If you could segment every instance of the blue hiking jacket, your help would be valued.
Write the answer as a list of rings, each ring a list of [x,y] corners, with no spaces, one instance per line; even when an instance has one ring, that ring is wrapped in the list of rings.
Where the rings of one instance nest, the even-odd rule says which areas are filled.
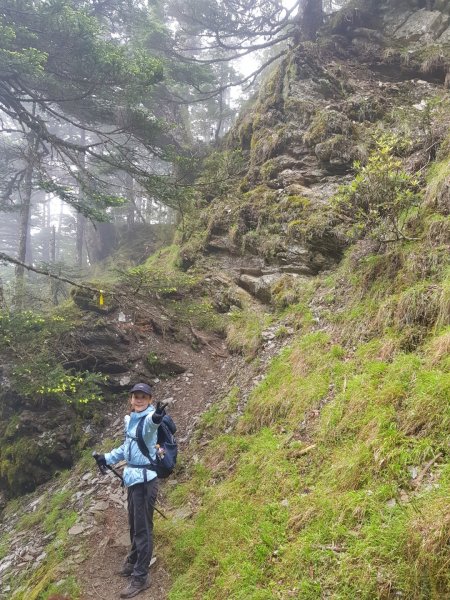
[[[145,416],[143,431],[143,438],[149,450],[151,460],[156,460],[157,429],[159,425],[154,424],[151,417],[155,409],[151,404],[146,410],[138,413],[133,411],[130,415],[126,415],[124,420],[125,440],[121,446],[105,454],[106,463],[112,465],[124,459],[127,463],[123,475],[125,487],[128,487],[151,480],[157,477],[156,472],[148,469],[134,467],[130,467],[129,464],[141,465],[148,464],[148,460],[140,451],[136,438],[136,431],[139,420]]]

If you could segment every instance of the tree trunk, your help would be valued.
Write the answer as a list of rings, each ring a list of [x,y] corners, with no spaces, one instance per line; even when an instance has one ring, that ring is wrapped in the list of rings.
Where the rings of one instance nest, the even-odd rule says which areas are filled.
[[[86,230],[86,240],[89,247],[89,260],[91,265],[102,261],[112,254],[117,247],[118,236],[117,235],[117,230],[114,223],[106,222],[96,222],[94,227],[91,223]]]
[[[62,228],[64,213],[64,204],[62,200],[60,202],[60,207],[58,223],[57,237],[57,241],[58,241],[57,245],[55,248],[55,262],[60,259],[61,249],[62,232]]]
[[[55,269],[56,257],[56,228],[54,225],[51,227],[50,244],[50,261]],[[58,281],[53,278],[50,278],[50,290],[51,294],[52,302],[54,306],[58,305]]]
[[[50,246],[50,260],[52,264],[55,264],[56,260],[56,227],[53,225],[51,229]]]
[[[81,213],[77,211],[76,226],[76,264],[81,270],[83,267],[83,251],[86,228],[86,217]],[[81,129],[81,138],[80,143],[83,147],[86,142],[86,138],[85,131]],[[84,170],[86,158],[83,151],[82,157],[80,161],[82,169]],[[80,185],[79,190],[80,201],[82,202],[83,198],[83,191]]]
[[[26,168],[24,182],[23,192],[21,196],[21,205],[19,219],[19,237],[18,260],[23,263],[31,261],[30,227],[31,199],[33,188],[33,176],[34,168],[37,158],[37,153],[39,140],[34,132],[30,132],[26,157]],[[17,309],[21,309],[23,305],[24,287],[24,268],[20,265],[16,265],[15,274],[15,296],[14,303]]]
[[[3,286],[3,282],[1,276],[0,278],[0,310],[6,309],[5,308],[5,302]]]
[[[51,217],[50,212],[50,201],[46,201],[44,196],[42,203],[42,261],[46,263],[50,262],[51,248],[51,236],[52,234],[50,226],[50,221]]]
[[[85,216],[78,212],[77,214],[76,227],[76,265],[81,269],[83,266],[83,250],[85,234],[86,226],[86,220]]]
[[[132,176],[130,173],[126,173],[126,194],[128,202],[127,207],[127,218],[126,216],[127,224],[127,228],[130,229],[132,228],[135,222],[135,204],[134,181]]]
[[[215,142],[217,143],[219,140],[222,127],[223,120],[224,114],[224,93],[225,92],[221,91],[218,98],[219,102],[219,112],[214,135]]]
[[[295,38],[296,42],[303,41],[315,41],[318,31],[323,23],[323,0],[303,0],[301,8],[299,12],[298,31]]]

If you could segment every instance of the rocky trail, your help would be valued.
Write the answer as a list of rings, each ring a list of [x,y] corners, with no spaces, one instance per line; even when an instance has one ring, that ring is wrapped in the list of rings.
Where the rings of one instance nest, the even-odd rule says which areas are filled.
[[[189,463],[193,459],[189,455],[189,440],[202,413],[225,395],[233,385],[238,385],[241,391],[241,411],[251,390],[264,376],[265,368],[272,357],[287,343],[287,338],[276,341],[275,334],[278,324],[263,331],[264,345],[258,365],[248,364],[238,355],[219,356],[207,347],[199,353],[188,352],[188,371],[172,380],[158,383],[156,394],[157,398],[171,402],[170,412],[177,424],[181,452],[184,456],[184,462]],[[121,490],[119,481],[112,473],[103,478],[95,476],[94,482],[86,476],[85,489],[92,490],[88,511],[80,520],[79,531],[87,554],[77,568],[77,577],[83,589],[82,600],[112,600],[118,597],[121,590],[126,586],[127,580],[117,575],[129,547],[126,506],[126,494]],[[150,575],[152,584],[150,589],[138,596],[149,600],[165,600],[171,582],[170,573],[167,572],[157,534],[160,515],[155,514],[155,546]],[[180,473],[160,485],[158,508],[171,519],[181,520],[190,518],[193,509],[188,505],[173,512],[165,501],[165,490],[183,480],[184,474]],[[122,418],[119,414],[112,423],[110,431],[105,431],[105,437],[120,437],[122,433]],[[288,329],[288,337],[294,331]],[[87,523],[89,529],[83,529]]]
[[[98,476],[94,473],[94,482],[91,478],[92,474],[86,477],[85,487],[87,491],[92,490],[88,511],[80,519],[80,524],[73,529],[83,540],[83,544],[87,555],[77,569],[77,577],[83,590],[82,599],[102,599],[106,600],[117,598],[120,592],[127,584],[127,580],[115,574],[120,568],[126,555],[129,545],[126,505],[126,492],[120,486],[120,481],[111,473],[104,477]],[[208,349],[197,353],[184,350],[183,363],[187,368],[186,372],[172,380],[158,383],[155,387],[155,398],[170,402],[170,413],[177,424],[181,453],[187,451],[188,441],[199,417],[215,399],[225,392],[227,378],[229,374],[229,364],[211,354]],[[160,554],[161,550],[158,544],[157,529],[157,521],[163,518],[155,512],[155,548],[151,571],[152,587],[140,597],[151,599],[165,598],[170,579]],[[187,518],[190,511],[187,506],[185,514],[177,515],[170,513],[170,508],[165,505],[164,497],[165,487],[177,485],[177,480],[173,477],[160,485],[158,508],[172,518]],[[122,415],[126,410],[124,405],[117,413],[104,437],[119,439],[123,432],[123,420]]]
[[[123,434],[123,418],[127,411],[127,390],[131,381],[143,379],[154,383],[154,398],[169,403],[168,410],[177,424],[177,437],[183,464],[190,464],[189,442],[203,412],[226,395],[232,386],[238,386],[240,391],[239,413],[243,410],[251,389],[260,382],[270,360],[288,341],[294,330],[287,324],[283,338],[277,338],[276,332],[281,323],[270,325],[262,333],[263,343],[259,360],[248,362],[240,354],[229,354],[224,341],[217,337],[191,328],[190,333],[201,346],[195,349],[185,339],[177,340],[166,334],[160,322],[155,325],[155,307],[128,304],[108,314],[106,328],[88,335],[82,331],[77,333],[77,343],[73,343],[72,354],[79,348],[79,339],[83,340],[83,354],[92,356],[93,339],[97,342],[97,365],[110,364],[128,365],[129,371],[110,375],[123,390],[123,401],[108,405],[107,423],[93,447],[107,451],[112,443],[121,444]],[[29,517],[41,510],[47,499],[58,493],[71,490],[68,506],[77,513],[77,520],[69,529],[70,554],[47,575],[57,582],[73,575],[82,590],[81,600],[111,600],[119,597],[120,592],[127,584],[127,580],[117,575],[129,547],[126,493],[121,487],[119,479],[112,473],[102,476],[93,465],[83,471],[76,467],[63,485],[56,478],[37,489],[22,506],[20,513],[0,524],[1,533],[11,534],[9,552],[0,559],[0,575],[4,578],[0,590],[1,600],[10,598],[10,578],[25,572],[33,573],[46,560],[45,546],[54,539],[55,533],[43,535],[39,522],[17,533],[15,528],[20,518]],[[155,513],[155,549],[150,572],[152,586],[139,596],[150,600],[166,598],[171,582],[158,541],[158,520],[164,518]],[[157,350],[158,356],[164,355],[166,364],[182,366],[182,374],[150,379],[144,369],[142,358],[152,349]],[[158,508],[170,519],[188,519],[192,514],[192,506],[172,511],[165,499],[167,487],[176,486],[186,475],[182,466],[178,473],[159,485]],[[255,311],[265,312],[266,307],[246,292],[240,290]],[[228,277],[215,269],[216,276],[228,281]]]

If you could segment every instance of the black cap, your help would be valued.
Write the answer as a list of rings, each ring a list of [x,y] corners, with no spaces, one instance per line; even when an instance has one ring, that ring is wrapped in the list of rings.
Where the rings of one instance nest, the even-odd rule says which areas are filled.
[[[134,385],[130,392],[131,393],[137,392],[141,392],[147,394],[151,396],[152,394],[152,389],[150,385],[143,383],[139,383],[135,385]]]

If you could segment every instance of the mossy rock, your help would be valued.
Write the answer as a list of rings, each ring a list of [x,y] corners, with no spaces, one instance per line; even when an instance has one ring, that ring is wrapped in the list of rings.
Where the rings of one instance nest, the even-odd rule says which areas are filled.
[[[283,138],[283,134],[285,127],[284,125],[279,125],[274,128],[262,128],[253,134],[251,144],[251,161],[253,165],[262,163],[270,159],[283,149],[280,147],[280,143]]]
[[[250,149],[253,132],[253,120],[250,115],[246,114],[242,120],[242,123],[238,126],[237,130],[238,138],[240,145],[243,150],[248,150]]]
[[[372,96],[357,96],[352,98],[345,103],[345,110],[347,117],[353,121],[362,122],[367,121],[374,122],[382,118],[388,107],[388,103],[386,99],[382,97]]]
[[[304,140],[308,145],[312,146],[325,141],[337,134],[349,137],[354,133],[354,125],[345,114],[332,110],[323,110],[325,111],[320,111],[315,115],[307,132],[305,133]]]
[[[281,155],[267,161],[261,166],[260,170],[260,174],[263,181],[268,181],[276,178],[279,173],[287,169],[291,169],[297,165],[298,161],[291,156],[287,155]]]
[[[354,144],[353,140],[348,138],[340,134],[338,134],[325,141],[320,143],[315,146],[315,154],[320,161],[336,167],[338,166],[351,167],[355,160],[360,160],[364,157],[361,149]]]
[[[293,117],[296,123],[300,123],[305,125],[309,123],[316,110],[314,103],[294,96],[289,96],[285,100],[284,107],[284,111],[286,115]]]
[[[72,288],[71,295],[74,302],[78,307],[86,311],[95,312],[101,314],[107,314],[113,311],[118,307],[117,303],[110,294],[101,293],[100,289],[96,292],[82,288]],[[100,304],[102,298],[103,304]]]
[[[207,229],[203,229],[196,232],[181,246],[177,261],[177,265],[181,270],[185,271],[195,264],[195,263],[205,251],[209,237]]]
[[[54,430],[44,427],[45,431],[41,434],[31,433],[13,440],[0,439],[0,486],[10,498],[33,491],[39,485],[51,479],[55,473],[72,466],[73,459],[72,448],[74,442],[69,431],[70,422],[67,422],[67,431]],[[23,428],[16,430],[19,436]]]

